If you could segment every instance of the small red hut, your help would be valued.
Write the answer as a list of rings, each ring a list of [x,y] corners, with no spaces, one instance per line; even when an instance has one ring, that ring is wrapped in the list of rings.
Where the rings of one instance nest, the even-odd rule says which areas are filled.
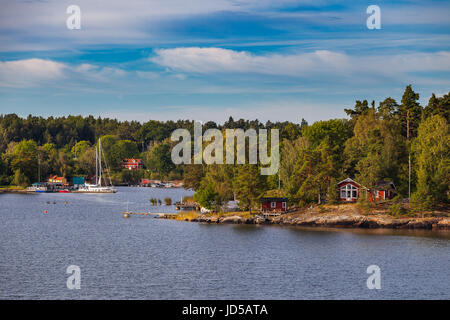
[[[379,181],[376,185],[376,189],[372,192],[368,193],[370,194],[370,199],[368,199],[372,202],[381,200],[392,199],[394,196],[395,184],[391,181]]]
[[[276,212],[283,213],[287,211],[287,208],[288,198],[284,196],[280,190],[270,190],[269,192],[268,190],[260,200],[261,204],[261,212]]]

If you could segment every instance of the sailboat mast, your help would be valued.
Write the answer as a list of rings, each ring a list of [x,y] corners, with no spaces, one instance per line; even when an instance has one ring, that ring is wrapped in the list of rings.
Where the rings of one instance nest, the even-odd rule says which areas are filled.
[[[101,187],[102,184],[101,182],[102,176],[102,164],[101,160],[102,155],[101,150],[101,141],[99,138],[99,149],[98,151],[99,155],[98,153],[99,171],[99,178],[98,183]]]
[[[95,178],[96,184],[98,180],[98,151],[97,147],[98,149],[98,145],[95,149],[95,157],[96,157],[95,161],[96,165]]]

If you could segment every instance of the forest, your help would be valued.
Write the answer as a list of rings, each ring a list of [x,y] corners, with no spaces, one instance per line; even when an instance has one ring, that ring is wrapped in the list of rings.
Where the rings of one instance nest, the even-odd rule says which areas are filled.
[[[257,165],[174,165],[171,160],[171,148],[177,143],[170,140],[171,133],[177,128],[184,128],[193,133],[193,120],[165,121],[150,120],[144,123],[136,121],[119,121],[115,119],[74,116],[45,118],[29,115],[26,119],[14,114],[0,115],[0,186],[26,186],[39,180],[44,181],[52,174],[66,177],[87,176],[95,173],[95,146],[100,138],[110,175],[115,184],[138,184],[142,178],[169,180],[183,180],[185,187],[196,190],[195,199],[209,209],[219,208],[226,200],[238,198],[243,209],[256,207],[261,196],[268,191],[278,189],[289,198],[291,204],[305,206],[313,203],[334,202],[338,201],[337,182],[349,177],[371,189],[377,182],[389,180],[395,182],[397,199],[408,198],[411,193],[411,204],[422,209],[449,203],[450,159],[450,137],[449,128],[450,106],[450,92],[442,96],[431,95],[426,106],[419,105],[419,94],[408,84],[399,102],[389,96],[381,102],[356,101],[353,107],[344,109],[348,119],[332,119],[308,124],[300,115],[297,122],[261,122],[257,120],[235,120],[231,117],[223,125],[211,121],[203,124],[203,131],[210,128],[227,129],[280,129],[280,169],[277,175],[261,176]],[[121,161],[126,158],[143,158],[144,168],[139,170],[129,170],[121,168]]]

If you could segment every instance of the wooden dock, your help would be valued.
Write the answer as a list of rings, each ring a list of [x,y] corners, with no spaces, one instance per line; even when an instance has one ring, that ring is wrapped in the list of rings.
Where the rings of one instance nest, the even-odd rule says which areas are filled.
[[[175,219],[177,215],[176,213],[163,213],[145,212],[137,212],[125,211],[123,212],[122,213],[124,218],[128,218],[132,215],[147,216],[151,216],[160,218],[171,219]]]
[[[182,210],[180,209],[187,210],[193,210],[197,211],[200,210],[200,206],[198,203],[192,202],[177,202],[173,205],[175,205],[176,210]]]

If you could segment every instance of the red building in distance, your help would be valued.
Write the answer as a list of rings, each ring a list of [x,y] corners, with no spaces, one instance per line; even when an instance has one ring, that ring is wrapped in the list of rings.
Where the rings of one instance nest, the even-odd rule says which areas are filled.
[[[377,183],[375,188],[371,190],[363,186],[350,178],[348,178],[338,183],[339,197],[342,202],[355,202],[362,196],[368,197],[369,201],[373,202],[381,200],[392,199],[394,196],[395,184],[391,181],[381,181]]]
[[[137,159],[131,158],[133,159],[123,159],[121,165],[122,167],[127,169],[132,170],[142,169],[143,167],[143,163],[142,159]]]
[[[287,208],[288,198],[284,196],[282,192],[279,190],[268,190],[260,200],[261,204],[261,212],[265,213],[268,212],[275,212],[282,213],[287,212]]]

